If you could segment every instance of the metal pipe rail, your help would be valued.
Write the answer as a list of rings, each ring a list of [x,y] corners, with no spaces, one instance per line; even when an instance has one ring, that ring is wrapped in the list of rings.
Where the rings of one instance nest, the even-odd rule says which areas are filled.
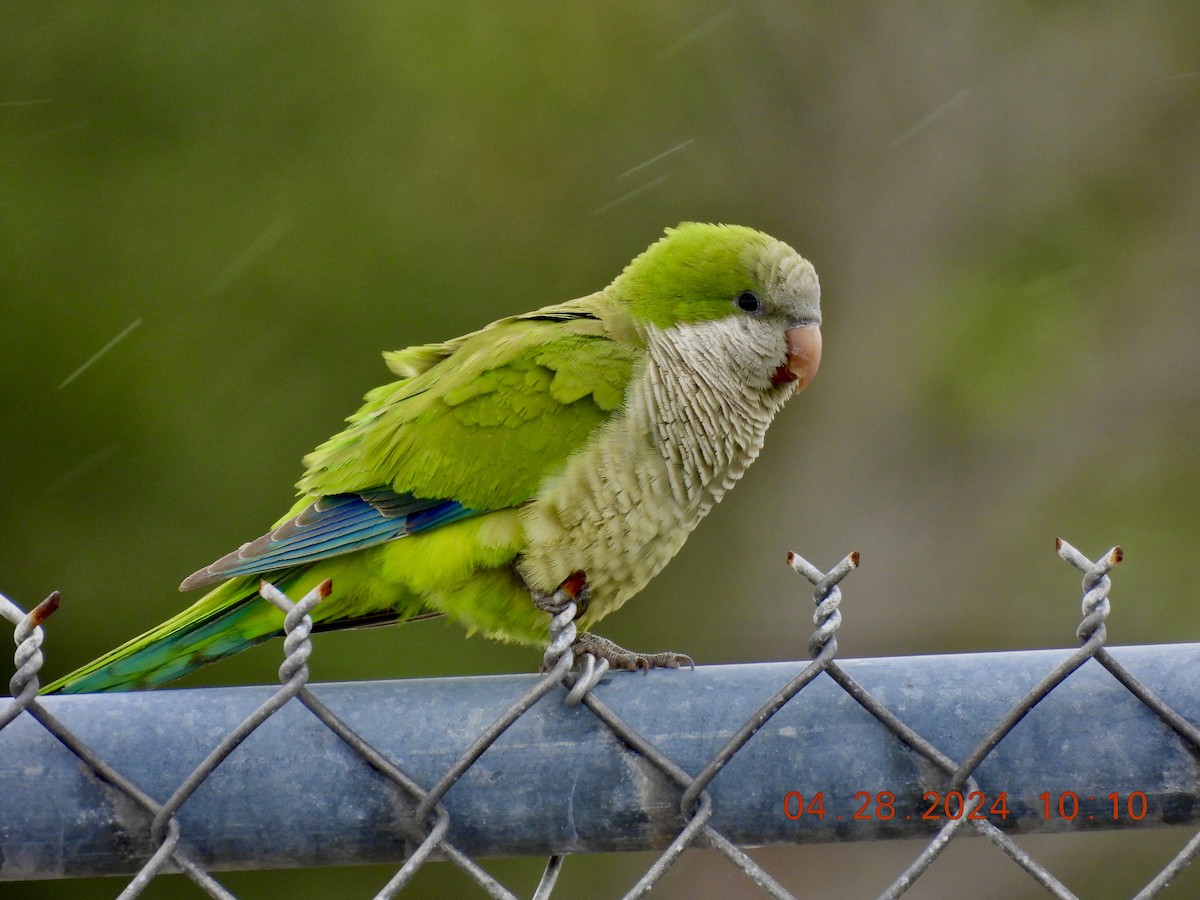
[[[441,799],[449,818],[448,842],[471,857],[656,849],[669,845],[687,821],[680,811],[682,789],[597,717],[595,699],[693,778],[775,691],[808,664],[787,662],[606,675],[580,706],[564,705],[565,687],[555,686],[490,745]],[[946,789],[947,775],[874,716],[825,670],[766,721],[708,785],[713,828],[736,845],[929,837],[960,809]],[[1092,657],[1029,710],[973,771],[966,805],[1006,833],[1088,830],[1200,822],[1200,760],[1187,742]],[[277,709],[215,769],[175,813],[188,855],[209,870],[401,861],[428,832],[413,820],[417,802],[374,768],[299,702]],[[85,765],[30,715],[19,715],[0,732],[0,880],[131,873],[156,849],[148,812]],[[44,697],[38,703],[108,764],[162,804],[224,736],[237,729],[278,685]],[[1074,651],[1044,650],[839,661],[838,668],[921,737],[952,760],[965,760],[1043,678]],[[539,680],[535,675],[496,676],[309,685],[308,690],[407,776],[427,789],[438,782],[488,726]],[[1108,649],[1110,654],[1185,720],[1200,722],[1200,643]]]

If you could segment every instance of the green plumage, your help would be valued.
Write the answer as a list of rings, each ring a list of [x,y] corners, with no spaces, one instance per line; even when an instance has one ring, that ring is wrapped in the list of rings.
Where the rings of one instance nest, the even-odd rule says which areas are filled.
[[[308,470],[297,485],[301,493],[312,496],[343,493],[380,485],[422,497],[451,498],[472,509],[491,510],[515,506],[532,498],[542,480],[605,419],[619,409],[638,351],[610,339],[600,318],[553,318],[558,313],[602,307],[598,296],[500,321],[456,341],[393,354],[388,363],[412,376],[371,391],[347,428],[304,458]],[[479,465],[480,459],[495,461],[496,465]]]
[[[670,455],[654,422],[676,418],[652,397],[662,371],[655,361],[675,330],[711,329],[713,347],[728,340],[733,374],[763,381],[762,401],[773,415],[784,394],[768,378],[786,359],[783,330],[799,321],[819,321],[814,276],[802,286],[797,266],[811,267],[786,246],[758,232],[733,226],[685,224],[649,248],[610,287],[591,296],[506,319],[454,340],[384,354],[397,380],[371,391],[346,428],[306,456],[297,501],[266,535],[189,577],[182,587],[217,586],[173,618],[47,687],[47,691],[81,692],[153,687],[281,632],[283,615],[256,595],[260,577],[297,598],[329,577],[334,591],[312,614],[318,628],[353,627],[443,614],[494,638],[537,644],[546,639],[548,619],[531,602],[530,589],[549,593],[574,569],[585,569],[595,590],[589,622],[620,605],[663,565],[707,508],[665,493]],[[752,323],[733,301],[745,290],[764,296],[769,308]],[[763,345],[761,365],[731,360],[742,352],[737,327]],[[570,510],[590,510],[569,524]],[[610,522],[619,506],[628,521]],[[694,380],[701,394],[709,377]]]

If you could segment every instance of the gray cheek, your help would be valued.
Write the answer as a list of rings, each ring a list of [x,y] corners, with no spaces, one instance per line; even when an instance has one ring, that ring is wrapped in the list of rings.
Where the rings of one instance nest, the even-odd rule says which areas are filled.
[[[740,339],[734,352],[742,369],[748,380],[758,386],[768,383],[775,370],[782,360],[786,359],[787,348],[783,328],[779,322],[769,317],[747,320]]]

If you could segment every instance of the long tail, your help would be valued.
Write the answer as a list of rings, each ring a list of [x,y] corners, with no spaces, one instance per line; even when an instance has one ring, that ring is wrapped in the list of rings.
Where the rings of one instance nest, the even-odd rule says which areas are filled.
[[[157,686],[183,676],[205,664],[221,659],[282,633],[283,613],[258,596],[257,577],[242,577],[224,583],[169,620],[112,650],[90,663],[43,688],[42,693],[79,693],[121,691]]]

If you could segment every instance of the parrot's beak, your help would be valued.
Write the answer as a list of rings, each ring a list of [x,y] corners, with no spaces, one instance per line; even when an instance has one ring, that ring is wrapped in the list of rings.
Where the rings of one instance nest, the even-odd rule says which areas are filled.
[[[816,323],[789,327],[785,332],[787,351],[787,363],[779,367],[772,380],[775,385],[794,382],[797,393],[805,389],[811,382],[815,376],[819,367],[822,351],[822,335],[819,327]]]

